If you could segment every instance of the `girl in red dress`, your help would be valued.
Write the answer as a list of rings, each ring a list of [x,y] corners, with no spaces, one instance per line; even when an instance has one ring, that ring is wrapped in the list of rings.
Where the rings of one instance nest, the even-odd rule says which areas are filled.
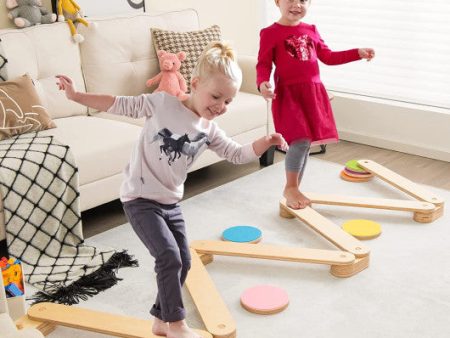
[[[266,100],[272,99],[272,106],[273,118],[276,131],[282,134],[290,146],[285,158],[286,170],[286,183],[283,194],[287,201],[287,205],[294,209],[304,208],[310,204],[310,200],[300,192],[299,188],[311,145],[337,142],[338,136],[331,107],[327,93],[320,79],[318,60],[328,65],[338,65],[362,59],[370,60],[376,55],[372,48],[362,48],[336,52],[331,51],[321,38],[315,26],[302,22],[312,0],[274,0],[281,13],[281,18],[275,23],[261,30],[260,35],[260,46],[257,67],[257,84],[258,88]],[[269,82],[273,64],[275,64],[274,80],[275,84],[275,91],[273,91]]]

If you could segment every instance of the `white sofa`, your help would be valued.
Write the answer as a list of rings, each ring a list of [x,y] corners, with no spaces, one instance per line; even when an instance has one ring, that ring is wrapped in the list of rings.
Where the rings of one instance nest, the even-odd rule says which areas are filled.
[[[136,95],[148,91],[145,85],[146,80],[159,72],[156,53],[151,40],[150,28],[154,27],[177,31],[200,30],[197,12],[191,9],[177,11],[141,14],[130,16],[92,19],[98,27],[88,29],[80,25],[79,32],[85,37],[85,41],[79,45],[72,42],[67,24],[63,23],[36,26],[24,29],[0,29],[1,49],[8,61],[6,70],[9,80],[28,72],[35,81],[41,98],[58,127],[41,132],[47,135],[53,135],[60,141],[70,146],[79,169],[81,211],[86,210],[118,198],[123,169],[129,159],[130,151],[140,131],[143,121],[119,117],[103,112],[93,112],[84,107],[66,99],[64,93],[57,90],[55,74],[71,75],[80,91],[121,95]],[[217,120],[221,127],[238,142],[245,143],[266,134],[268,123],[265,103],[256,90],[255,79],[255,57],[240,57],[239,62],[244,74],[244,80],[241,90],[227,112]],[[207,150],[190,170],[195,170],[221,160]]]

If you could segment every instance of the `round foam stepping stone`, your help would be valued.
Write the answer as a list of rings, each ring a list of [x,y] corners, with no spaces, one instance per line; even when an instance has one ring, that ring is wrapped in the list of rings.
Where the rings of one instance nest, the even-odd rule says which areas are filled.
[[[343,230],[355,237],[359,239],[364,240],[370,239],[378,237],[381,233],[381,225],[378,223],[373,221],[362,219],[356,219],[348,221],[342,225]]]
[[[350,169],[346,167],[344,169],[345,171],[353,174],[368,175],[372,175],[374,174],[368,171],[355,171]]]
[[[351,160],[346,162],[345,167],[355,172],[364,172],[362,173],[368,172],[365,169],[361,168],[357,162],[357,160]]]
[[[372,177],[355,177],[349,176],[343,169],[340,173],[340,177],[344,180],[352,182],[366,182],[372,179]]]
[[[274,314],[282,311],[288,306],[289,302],[289,298],[286,292],[282,289],[274,286],[268,285],[260,285],[248,289],[243,292],[240,299],[241,304],[247,311],[258,314]]]
[[[345,174],[351,177],[360,178],[372,178],[374,175],[371,173],[356,173],[345,168],[344,170]]]
[[[258,228],[250,226],[245,226],[237,226],[231,227],[225,230],[222,234],[222,239],[225,241],[237,242],[242,243],[258,243],[262,238],[262,232]]]

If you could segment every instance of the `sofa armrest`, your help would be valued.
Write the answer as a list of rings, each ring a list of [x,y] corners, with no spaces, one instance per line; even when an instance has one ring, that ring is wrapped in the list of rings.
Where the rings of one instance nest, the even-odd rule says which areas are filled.
[[[261,95],[257,89],[256,84],[256,67],[257,59],[255,56],[243,55],[238,55],[238,63],[241,69],[243,74],[243,78],[241,87],[241,91],[258,95]]]

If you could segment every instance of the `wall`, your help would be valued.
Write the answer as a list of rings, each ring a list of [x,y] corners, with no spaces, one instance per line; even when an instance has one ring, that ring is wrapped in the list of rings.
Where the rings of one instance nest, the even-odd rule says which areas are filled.
[[[450,162],[450,111],[434,109],[380,100],[372,100],[360,97],[335,93],[335,98],[333,106],[337,124],[342,139],[442,160]],[[231,41],[241,55],[257,55],[259,34],[262,23],[262,0],[230,0],[226,1],[210,0],[145,0],[147,12],[160,11],[183,8],[195,8],[199,14],[201,27],[207,27],[213,24],[217,24],[221,27],[224,38]],[[5,1],[0,1],[0,28],[12,26],[6,15]],[[45,7],[51,8],[51,0],[42,0]]]
[[[218,24],[222,30],[222,34],[224,38],[231,41],[240,54],[247,55],[257,55],[259,39],[259,30],[262,23],[261,20],[262,16],[261,13],[262,9],[261,0],[228,0],[224,1],[214,0],[172,0],[168,1],[162,0],[146,0],[146,11],[159,10],[165,10],[183,8],[194,8],[199,13],[200,23],[201,27],[207,27],[213,24]]]
[[[374,99],[340,93],[334,93],[332,104],[340,136],[342,139],[354,142],[398,151],[450,162],[450,114],[448,110],[394,102],[386,100]]]
[[[258,47],[259,31],[261,25],[260,0],[229,0],[225,1],[213,0],[145,0],[146,12],[186,8],[195,8],[199,14],[201,27],[207,27],[213,24],[218,24],[222,29],[223,37],[231,41],[241,54],[256,55]],[[11,20],[7,18],[7,11],[4,0],[0,1],[0,28],[13,27]],[[51,10],[51,0],[42,0],[45,7]],[[107,0],[101,0],[102,2]]]

